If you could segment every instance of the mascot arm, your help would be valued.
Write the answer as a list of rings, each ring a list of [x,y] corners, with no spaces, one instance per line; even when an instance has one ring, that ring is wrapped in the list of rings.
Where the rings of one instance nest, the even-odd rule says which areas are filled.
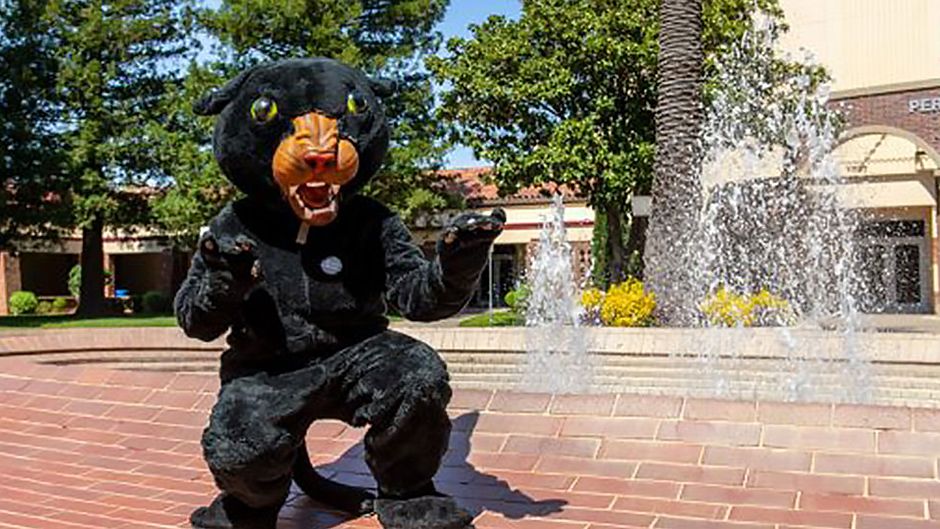
[[[449,317],[459,312],[471,298],[477,287],[480,276],[487,262],[490,246],[501,231],[505,216],[501,210],[497,210],[490,216],[468,213],[460,215],[449,224],[437,245],[438,255],[432,260],[426,259],[421,251],[412,241],[411,235],[398,216],[389,217],[383,226],[383,244],[385,248],[386,271],[388,286],[387,298],[390,304],[398,309],[405,318],[415,321],[433,321]]]
[[[187,336],[205,341],[211,341],[222,335],[240,315],[242,300],[259,278],[258,265],[254,255],[254,243],[246,237],[219,238],[207,232],[200,240],[187,277],[181,286],[174,301],[174,307],[179,325]]]

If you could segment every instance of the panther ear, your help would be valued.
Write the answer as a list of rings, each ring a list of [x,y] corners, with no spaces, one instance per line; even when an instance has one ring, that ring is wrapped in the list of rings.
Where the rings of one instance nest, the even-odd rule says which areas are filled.
[[[198,99],[193,105],[193,110],[195,114],[204,116],[215,115],[219,114],[235,97],[251,73],[255,71],[258,67],[253,67],[243,71],[220,88],[212,91]]]
[[[392,95],[398,90],[397,83],[393,80],[378,78],[369,78],[368,80],[370,88],[377,97],[384,98]]]

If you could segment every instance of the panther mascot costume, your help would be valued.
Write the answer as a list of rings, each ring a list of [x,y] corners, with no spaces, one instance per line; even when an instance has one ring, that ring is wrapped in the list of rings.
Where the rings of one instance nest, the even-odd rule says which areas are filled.
[[[274,529],[293,480],[313,499],[354,514],[375,513],[386,528],[460,529],[473,526],[469,514],[436,490],[432,481],[447,450],[451,426],[445,408],[452,396],[446,366],[432,347],[388,328],[388,304],[409,320],[434,321],[458,313],[475,291],[493,241],[500,232],[506,216],[498,209],[488,216],[464,212],[448,224],[437,244],[437,256],[428,260],[414,243],[402,220],[383,205],[356,192],[378,171],[388,148],[389,132],[379,97],[390,95],[392,87],[332,59],[312,58],[267,63],[245,71],[193,105],[197,115],[217,115],[213,152],[225,176],[245,194],[215,217],[200,238],[191,267],[174,303],[179,324],[188,336],[209,342],[230,330],[220,366],[221,388],[202,440],[204,457],[222,493],[207,507],[198,508],[190,518],[197,529]],[[377,494],[324,479],[311,465],[304,442],[307,429],[317,419],[337,419],[356,427],[370,425],[364,438],[365,460],[377,482]]]

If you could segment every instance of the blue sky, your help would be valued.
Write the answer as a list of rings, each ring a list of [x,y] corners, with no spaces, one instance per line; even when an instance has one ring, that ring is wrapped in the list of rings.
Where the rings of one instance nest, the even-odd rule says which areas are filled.
[[[502,15],[517,19],[521,6],[519,0],[451,0],[450,5],[444,19],[438,28],[446,37],[458,36],[469,37],[467,26],[472,23],[480,23],[491,15]]]
[[[482,22],[491,15],[497,14],[517,19],[521,8],[519,0],[451,0],[450,5],[444,19],[437,29],[444,34],[445,40],[454,36],[469,37],[469,32],[467,28],[470,24]],[[445,165],[452,168],[476,166],[482,164],[475,159],[469,148],[463,147],[458,147],[449,155]]]

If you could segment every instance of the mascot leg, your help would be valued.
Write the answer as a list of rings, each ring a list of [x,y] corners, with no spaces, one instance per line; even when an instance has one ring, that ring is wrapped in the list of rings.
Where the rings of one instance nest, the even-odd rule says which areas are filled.
[[[295,456],[309,422],[298,419],[303,413],[305,392],[275,377],[260,374],[235,379],[223,385],[202,440],[204,456],[219,488],[222,492],[210,506],[197,509],[191,516],[192,526],[197,529],[272,529],[276,527],[278,512],[288,496]],[[305,390],[323,384],[308,373]]]
[[[385,529],[464,529],[472,526],[472,517],[452,500],[437,493],[432,482],[447,448],[451,426],[446,408],[451,396],[446,366],[432,348],[405,335],[387,331],[338,352],[321,363],[279,375],[258,374],[234,379],[223,386],[203,438],[204,456],[222,493],[210,506],[196,510],[190,519],[195,529],[275,529],[278,513],[288,494],[292,477],[314,499],[356,513],[373,509]],[[310,464],[304,445],[304,434],[313,420],[319,418],[337,418],[356,426],[372,425],[364,439],[366,461],[378,483],[379,497],[371,502],[371,509],[362,508],[362,502],[373,499],[369,493],[323,479]]]
[[[336,395],[344,400],[336,406],[343,411],[343,419],[356,426],[372,425],[364,440],[366,461],[377,481],[379,496],[374,503],[374,509],[385,529],[463,529],[471,526],[472,517],[457,506],[453,500],[437,493],[432,480],[439,468],[448,445],[451,426],[446,410],[451,394],[446,367],[436,352],[425,344],[397,332],[387,331],[338,353],[330,362],[337,371],[329,370],[343,382]]]

